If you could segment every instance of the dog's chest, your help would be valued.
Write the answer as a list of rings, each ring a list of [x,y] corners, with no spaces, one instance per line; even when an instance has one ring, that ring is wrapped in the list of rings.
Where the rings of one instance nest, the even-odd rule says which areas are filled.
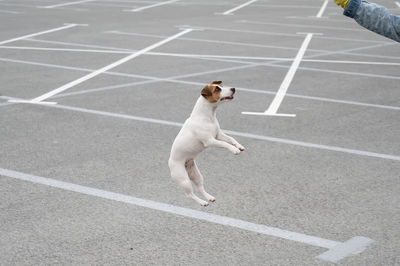
[[[219,131],[219,125],[217,121],[216,120],[212,120],[196,119],[191,119],[189,123],[188,122],[188,127],[192,129],[191,130],[197,137],[202,139],[206,138],[207,139],[211,137],[212,138],[216,138],[217,135]]]
[[[204,126],[209,133],[208,133],[211,137],[216,138],[217,135],[219,130],[219,127],[217,123],[209,123]]]

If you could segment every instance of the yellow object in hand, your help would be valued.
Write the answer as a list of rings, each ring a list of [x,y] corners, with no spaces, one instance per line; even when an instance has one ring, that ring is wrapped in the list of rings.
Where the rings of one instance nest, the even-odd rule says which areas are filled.
[[[335,3],[343,8],[345,8],[349,0],[334,0]]]

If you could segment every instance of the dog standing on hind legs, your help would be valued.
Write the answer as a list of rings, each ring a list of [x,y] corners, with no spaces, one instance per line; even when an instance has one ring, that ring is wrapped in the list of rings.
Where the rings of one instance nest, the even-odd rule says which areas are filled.
[[[214,202],[215,198],[204,190],[203,177],[197,167],[195,160],[196,156],[208,147],[214,147],[225,148],[236,155],[240,154],[245,148],[233,138],[223,133],[220,128],[219,123],[216,117],[216,109],[221,103],[233,100],[235,92],[235,88],[224,88],[221,81],[215,81],[203,88],[190,116],[185,122],[173,143],[169,160],[169,166],[172,178],[177,184],[183,188],[187,197],[192,199],[203,206],[208,206],[208,201]],[[207,201],[202,200],[193,193],[192,182],[198,190]]]

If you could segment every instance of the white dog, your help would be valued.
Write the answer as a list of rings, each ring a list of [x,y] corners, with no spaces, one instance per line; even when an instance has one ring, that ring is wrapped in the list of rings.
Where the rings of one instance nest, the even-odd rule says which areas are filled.
[[[215,81],[202,89],[201,94],[196,103],[190,117],[185,122],[173,143],[169,160],[169,165],[172,179],[178,183],[184,190],[188,198],[191,198],[203,206],[208,206],[208,202],[201,199],[194,194],[191,181],[193,182],[199,192],[209,201],[214,202],[215,198],[206,192],[203,185],[203,177],[199,171],[194,160],[198,154],[208,147],[218,147],[227,149],[237,156],[245,148],[233,138],[223,133],[220,128],[216,115],[216,108],[223,102],[231,101],[235,92],[235,88],[223,88],[220,81]]]

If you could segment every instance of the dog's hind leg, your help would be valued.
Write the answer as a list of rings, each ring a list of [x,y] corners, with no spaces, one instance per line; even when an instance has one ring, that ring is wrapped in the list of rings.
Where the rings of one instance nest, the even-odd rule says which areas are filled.
[[[198,168],[194,160],[189,160],[185,165],[186,170],[190,179],[195,185],[198,191],[209,201],[213,202],[217,199],[205,191],[203,183],[203,177]]]
[[[193,192],[192,184],[190,180],[187,172],[185,168],[185,162],[170,161],[169,164],[172,179],[180,186],[184,189],[185,192],[187,197],[192,199],[199,203],[200,205],[204,206],[208,206],[208,202],[205,201],[196,196]]]

